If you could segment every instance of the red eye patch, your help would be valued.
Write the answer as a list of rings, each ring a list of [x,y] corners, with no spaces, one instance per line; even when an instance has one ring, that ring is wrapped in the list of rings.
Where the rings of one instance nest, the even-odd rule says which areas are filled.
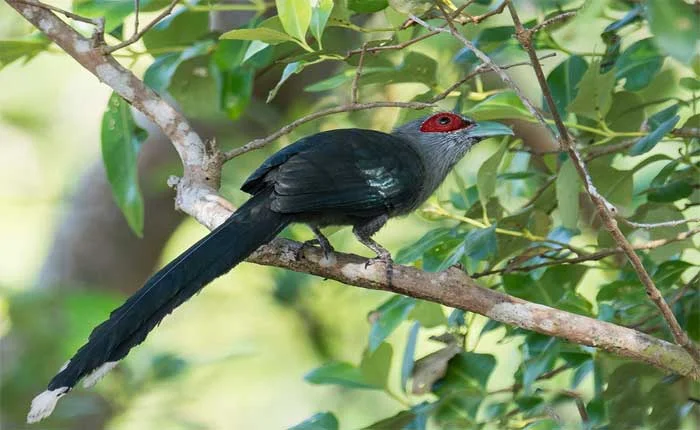
[[[434,115],[425,120],[420,127],[420,132],[449,132],[469,127],[473,125],[473,122],[466,120],[459,115],[448,112],[443,112]]]

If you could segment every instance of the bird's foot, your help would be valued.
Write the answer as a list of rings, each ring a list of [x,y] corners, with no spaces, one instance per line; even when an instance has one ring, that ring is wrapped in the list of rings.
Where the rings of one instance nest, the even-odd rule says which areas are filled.
[[[296,251],[295,257],[297,261],[301,260],[304,256],[304,249],[311,247],[320,247],[322,250],[324,255],[323,259],[326,261],[330,261],[334,258],[333,256],[334,248],[329,245],[326,247],[323,246],[318,239],[312,239],[304,242],[300,244]]]
[[[383,253],[374,258],[368,259],[365,263],[365,269],[374,264],[379,263],[383,263],[385,266],[385,272],[387,280],[388,285],[391,286],[393,278],[393,266],[394,264],[391,255],[387,252],[388,253]]]

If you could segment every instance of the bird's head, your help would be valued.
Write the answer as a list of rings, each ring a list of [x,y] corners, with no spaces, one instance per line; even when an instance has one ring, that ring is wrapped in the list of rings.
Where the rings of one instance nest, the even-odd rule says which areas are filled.
[[[488,137],[504,135],[513,135],[512,130],[507,126],[494,122],[477,122],[465,116],[451,112],[441,112],[409,122],[397,128],[394,133],[402,137],[407,138],[421,146],[428,146],[434,149],[441,148],[449,152],[455,151],[464,154],[471,146]]]

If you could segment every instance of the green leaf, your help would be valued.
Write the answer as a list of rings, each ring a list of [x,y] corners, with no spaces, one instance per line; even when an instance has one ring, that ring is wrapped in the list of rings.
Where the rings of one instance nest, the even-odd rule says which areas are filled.
[[[183,8],[175,11],[169,16],[165,18],[144,34],[142,39],[147,50],[151,50],[182,46],[188,46],[204,36],[209,32],[209,20],[207,14],[203,13],[189,11]]]
[[[134,2],[131,0],[73,0],[72,5],[72,12],[87,17],[94,18],[105,17],[105,32],[109,34],[124,23],[124,19],[135,11]],[[152,12],[162,9],[167,6],[170,2],[169,0],[140,0],[140,12]]]
[[[693,185],[685,181],[674,181],[659,187],[651,188],[648,191],[647,199],[651,202],[670,203],[690,196],[694,189]]]
[[[445,270],[459,262],[464,255],[465,245],[463,238],[455,238],[444,241],[434,248],[430,250],[424,255],[423,262],[423,269],[427,271],[440,271]]]
[[[355,73],[348,73],[346,71],[323,80],[314,83],[304,88],[304,91],[313,93],[314,92],[320,92],[329,90],[334,89],[338,87],[351,80]]]
[[[487,384],[490,376],[495,368],[497,360],[494,355],[469,352],[462,352],[450,361],[450,369],[448,369],[448,376],[451,370],[455,371],[459,370],[459,375],[463,378],[468,378],[476,382],[481,389],[486,390]]]
[[[495,230],[497,226],[493,225],[487,228],[473,229],[467,234],[464,240],[465,244],[464,249],[464,254],[473,259],[482,261],[487,260],[496,254],[497,250],[497,239]]]
[[[411,327],[406,343],[401,369],[401,387],[403,392],[406,392],[407,384],[413,370],[416,345],[418,333],[420,329],[421,324],[415,321]]]
[[[393,350],[390,344],[384,342],[373,352],[366,350],[360,365],[360,370],[364,380],[371,385],[378,387],[386,387],[388,382],[388,378],[393,354]]]
[[[506,91],[494,95],[479,103],[467,111],[470,116],[479,121],[498,119],[514,118],[529,119],[530,114],[515,93],[511,91]]]
[[[412,51],[407,54],[399,65],[392,68],[387,68],[382,71],[380,64],[375,64],[376,67],[375,72],[367,76],[363,76],[362,85],[377,84],[385,85],[389,84],[411,82],[420,82],[431,88],[435,86],[437,82],[437,75],[438,65],[435,59],[421,53]]]
[[[567,158],[565,162],[562,164],[556,179],[556,187],[557,205],[562,224],[565,228],[572,229],[576,229],[578,225],[579,211],[579,193],[581,186],[581,182],[577,171],[571,159]]]
[[[637,91],[649,85],[663,65],[664,59],[658,51],[651,38],[647,38],[636,42],[626,49],[621,55],[617,61],[616,66],[616,79],[627,79],[623,87],[629,91]]]
[[[24,59],[25,63],[33,58],[33,57],[47,49],[50,43],[48,39],[44,37],[39,38],[32,38],[12,40],[0,40],[0,70],[11,63],[20,59]]]
[[[345,362],[329,362],[313,370],[305,375],[304,380],[310,383],[321,385],[338,385],[349,388],[370,389],[381,389],[383,386],[377,386],[366,381],[361,370],[349,363]]]
[[[290,430],[338,430],[339,426],[338,420],[333,413],[327,412],[320,412],[322,413],[317,413],[298,424],[288,429]]]
[[[638,132],[645,118],[643,106],[644,100],[637,94],[625,91],[619,91],[614,94],[612,104],[610,109],[606,116],[605,120],[611,130],[619,132]]]
[[[600,157],[594,160],[589,163],[589,172],[592,178],[594,184],[602,195],[612,203],[617,206],[619,210],[625,213],[631,210],[634,185],[634,170],[624,171],[615,169],[610,166],[612,156],[607,157]]]
[[[300,73],[304,69],[306,64],[302,62],[294,62],[286,65],[278,82],[272,90],[271,89],[266,100],[266,103],[270,103],[274,98],[281,87],[292,75]]]
[[[574,100],[578,92],[578,85],[588,68],[587,62],[581,56],[571,56],[556,67],[552,71],[547,78],[547,83],[549,87],[556,107],[558,111],[562,116],[566,115],[568,105]],[[544,105],[549,113],[549,107],[545,101]]]
[[[682,77],[679,82],[681,86],[687,89],[692,91],[696,91],[700,90],[700,79],[691,77]]]
[[[253,70],[247,70],[240,68],[229,71],[222,71],[217,74],[217,82],[219,90],[220,102],[220,109],[225,112],[230,119],[235,120],[244,112],[250,101],[253,94],[254,74]]]
[[[220,93],[214,74],[218,71],[211,65],[210,56],[199,56],[181,62],[172,76],[168,90],[169,94],[176,100],[183,113],[190,118],[206,118],[215,115],[220,112]]]
[[[453,229],[449,228],[438,228],[428,232],[415,243],[399,251],[394,259],[397,264],[408,264],[416,261],[422,258],[424,253],[435,247],[453,234]]]
[[[648,122],[651,130],[649,134],[639,139],[629,150],[629,154],[634,156],[643,154],[654,148],[658,142],[662,140],[664,136],[670,132],[681,119],[676,113],[678,110],[678,105],[676,104],[657,113],[650,117]]]
[[[129,104],[114,92],[108,102],[107,109],[102,118],[101,133],[102,154],[107,176],[115,200],[125,217],[130,227],[138,237],[143,235],[144,205],[138,181],[137,159],[140,148],[147,135],[145,131],[138,127],[134,121]]]
[[[515,398],[515,402],[520,410],[524,412],[529,412],[534,410],[538,408],[543,405],[544,401],[540,396],[534,396],[522,395]]]
[[[560,352],[560,343],[557,339],[538,334],[529,334],[523,344],[523,352],[525,360],[522,363],[522,383],[525,390],[529,391],[530,387],[540,375],[553,369]]]
[[[333,0],[318,0],[316,3],[312,2],[312,13],[310,25],[310,30],[314,37],[319,43],[320,46],[323,33],[334,6]]]
[[[619,56],[620,47],[622,38],[617,34],[620,30],[642,19],[642,15],[643,9],[642,5],[636,5],[631,9],[620,19],[612,23],[606,27],[601,36],[606,45],[606,51],[601,63],[601,72],[605,73],[612,69]]]
[[[305,44],[306,33],[310,25],[312,12],[311,3],[309,0],[276,0],[277,12],[285,32]]]
[[[599,62],[594,61],[587,70],[583,76],[578,86],[578,92],[575,98],[569,105],[569,112],[581,115],[596,120],[600,118],[604,118],[610,108],[612,101],[612,92],[615,82],[615,75],[613,71],[602,74],[600,72]]]
[[[369,336],[368,349],[371,352],[375,351],[383,342],[407,317],[416,304],[416,299],[398,295],[392,297],[372,313],[374,321],[373,321]]]
[[[287,34],[270,28],[262,27],[252,29],[237,29],[226,32],[219,37],[222,39],[249,40],[255,40],[263,42],[267,44],[274,45],[286,42],[294,42],[294,39]]]
[[[416,415],[411,410],[403,410],[392,416],[373,423],[366,427],[363,427],[362,430],[387,430],[408,429],[410,424],[416,419]]]
[[[358,13],[373,13],[378,12],[384,9],[388,6],[388,0],[348,0],[347,5],[348,9]]]
[[[700,34],[700,22],[696,11],[691,5],[681,1],[674,1],[668,2],[652,0],[646,0],[649,28],[654,36],[653,41],[662,50],[682,63],[690,64],[693,57],[698,55],[698,34]]]
[[[477,172],[477,185],[479,193],[479,198],[484,208],[489,200],[495,193],[498,168],[507,149],[507,139],[504,139],[499,148],[487,160],[482,163]]]
[[[443,422],[442,428],[473,428],[468,424],[476,418],[479,407],[485,396],[485,388],[489,378],[496,364],[496,360],[494,356],[487,354],[479,354],[462,351],[450,360],[446,375],[435,386],[434,391],[441,399],[450,399],[439,404],[436,418],[439,423]],[[452,425],[445,425],[449,421]]]
[[[667,261],[661,264],[656,270],[653,275],[653,278],[658,288],[669,288],[681,280],[682,274],[689,268],[693,267],[693,265],[687,262],[680,260],[674,260],[670,261]]]
[[[198,42],[186,49],[181,53],[169,53],[156,57],[154,61],[145,72],[144,77],[144,82],[151,88],[157,92],[162,92],[167,90],[171,83],[172,79],[178,68],[182,63],[193,58],[207,54],[210,50],[212,46],[212,41]]]
[[[417,300],[416,305],[407,318],[415,320],[422,326],[426,328],[432,328],[443,325],[447,322],[440,304],[422,300]]]
[[[575,265],[567,266],[554,266],[547,269],[541,277],[535,280],[532,274],[508,274],[503,276],[503,287],[507,293],[529,301],[532,301],[549,306],[555,306],[565,295],[567,291],[575,291],[577,285],[581,280],[587,269],[586,267]]]
[[[251,59],[255,57],[258,53],[270,51],[265,51],[270,45],[270,44],[263,42],[259,40],[253,40],[248,47],[242,59],[242,63],[247,63]]]

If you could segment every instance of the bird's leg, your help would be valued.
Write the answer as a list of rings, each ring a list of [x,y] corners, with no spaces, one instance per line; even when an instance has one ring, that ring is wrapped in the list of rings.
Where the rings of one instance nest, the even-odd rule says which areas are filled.
[[[353,228],[353,232],[358,240],[377,254],[376,258],[368,260],[365,265],[366,267],[377,262],[383,262],[386,266],[387,282],[391,285],[393,273],[393,260],[390,252],[370,237],[374,234],[385,224],[388,219],[388,216],[384,215],[371,220],[364,224],[355,225]]]
[[[300,259],[303,254],[303,249],[308,246],[314,246],[318,244],[322,250],[324,254],[324,258],[329,261],[332,257],[334,250],[328,239],[321,231],[317,226],[313,225],[308,225],[316,237],[315,239],[308,240],[302,243],[302,245],[297,252],[297,259]]]

